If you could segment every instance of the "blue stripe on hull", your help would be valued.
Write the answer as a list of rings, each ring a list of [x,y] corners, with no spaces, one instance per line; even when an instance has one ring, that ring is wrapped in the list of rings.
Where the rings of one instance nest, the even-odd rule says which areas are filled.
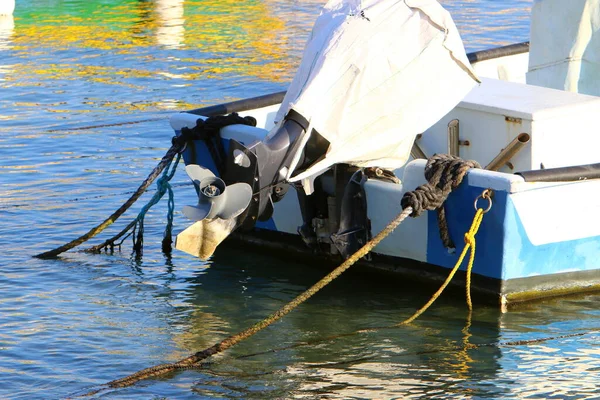
[[[443,245],[439,233],[436,212],[428,212],[428,230],[427,259],[428,263],[449,268],[453,267],[465,245],[464,235],[469,229],[475,214],[473,202],[486,188],[468,186],[463,184],[450,195],[446,203],[446,213],[450,235],[456,247],[456,252],[450,253]],[[504,246],[503,237],[503,223],[505,216],[506,192],[494,192],[493,208],[486,214],[476,237],[477,243],[475,261],[473,272],[485,276],[498,279],[502,279],[502,266]],[[486,208],[488,203],[484,200],[480,200],[479,207]],[[465,270],[466,262],[461,268]]]
[[[485,215],[477,237],[477,248],[473,272],[488,277],[505,280],[577,271],[600,270],[600,236],[540,245],[533,245],[528,237],[523,224],[510,197],[507,192],[495,191],[492,210]],[[428,212],[428,224],[427,263],[452,269],[465,245],[464,236],[471,224],[475,213],[473,201],[485,188],[462,185],[459,189],[452,193],[446,203],[447,216],[450,235],[458,249],[451,254],[444,248],[440,239],[436,213]],[[480,207],[486,207],[487,203],[480,200]],[[461,269],[467,268],[465,262]]]
[[[196,140],[190,143],[189,142],[182,155],[182,156],[186,165],[195,164],[201,165],[202,167],[207,168],[217,176],[220,175],[218,171],[215,163],[207,147],[205,142],[201,140]],[[229,141],[222,141],[226,151],[228,147]],[[176,134],[180,135],[180,131],[176,131]]]
[[[503,276],[505,280],[535,276],[577,271],[585,271],[599,269],[600,275],[600,237],[596,236],[588,238],[546,244],[537,246],[532,244],[528,238],[523,225],[510,198],[506,206],[507,216],[504,225],[505,236],[504,238],[505,246],[504,262],[505,268]],[[598,216],[591,215],[589,223]],[[552,219],[552,214],[547,216]]]
[[[259,229],[262,229],[274,231],[278,231],[278,230],[272,217],[268,220],[266,221],[258,221],[255,226]]]

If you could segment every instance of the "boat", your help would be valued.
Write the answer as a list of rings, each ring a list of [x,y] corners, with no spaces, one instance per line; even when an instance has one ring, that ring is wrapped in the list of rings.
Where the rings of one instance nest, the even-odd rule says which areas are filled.
[[[515,304],[540,298],[600,290],[600,156],[594,129],[600,122],[600,97],[588,94],[528,84],[532,64],[548,52],[533,49],[544,45],[544,23],[532,26],[531,43],[522,43],[466,54],[451,18],[435,1],[329,1],[316,23],[298,73],[287,91],[177,113],[170,119],[173,130],[186,144],[182,155],[199,197],[198,204],[184,207],[183,213],[195,223],[178,235],[176,248],[203,258],[210,257],[219,243],[245,243],[253,251],[267,251],[332,261],[346,259],[386,226],[402,209],[402,197],[427,183],[425,175],[434,153],[476,161],[485,168],[470,168],[459,185],[448,196],[443,206],[445,238],[440,235],[439,212],[429,211],[416,218],[407,219],[359,262],[363,267],[390,272],[415,281],[438,282],[444,280],[467,245],[463,239],[478,209],[484,212],[477,235],[471,286],[482,300],[505,309]],[[369,29],[397,11],[397,20],[413,21],[386,28],[402,48],[409,48],[415,37],[427,37],[422,47],[388,57],[410,57],[387,69],[374,66],[378,56],[386,52],[389,38]],[[353,43],[364,37],[377,37],[383,45],[365,57],[364,49],[348,51],[345,40]],[[362,88],[380,88],[402,88],[397,97],[379,98],[382,92],[362,103]],[[560,79],[561,70],[573,67],[567,59],[564,68],[546,62],[554,70],[541,75]],[[464,285],[468,277],[464,265],[452,284]],[[544,21],[545,10],[534,9],[533,21]],[[408,95],[401,111],[391,102]],[[389,77],[412,73],[400,83]],[[357,140],[354,134],[359,126],[367,132]],[[388,116],[403,114],[390,122]],[[356,103],[365,114],[357,113]]]

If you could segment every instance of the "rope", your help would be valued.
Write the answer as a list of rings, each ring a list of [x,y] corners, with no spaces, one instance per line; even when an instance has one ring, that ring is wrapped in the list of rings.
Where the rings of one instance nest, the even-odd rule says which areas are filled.
[[[195,140],[203,140],[205,143],[218,171],[223,175],[227,159],[227,155],[220,134],[220,130],[224,127],[231,125],[240,124],[251,126],[256,126],[257,122],[256,119],[250,116],[242,117],[235,112],[228,115],[219,115],[210,117],[204,120],[200,118],[196,121],[196,126],[192,128],[185,127],[181,129],[181,136],[178,137],[178,140],[190,141]]]
[[[427,210],[436,210],[440,236],[445,247],[454,250],[455,246],[449,234],[444,204],[449,194],[459,186],[467,172],[472,168],[481,168],[480,164],[472,160],[464,160],[456,156],[444,154],[437,154],[428,159],[425,169],[425,177],[429,183],[420,186],[413,191],[405,193],[401,202],[403,208],[410,206],[414,210],[411,217],[417,217]]]
[[[113,251],[114,247],[120,247],[120,246],[126,238],[133,234],[133,231],[132,231],[137,224],[137,218],[133,219],[125,228],[116,235],[102,243],[98,245],[96,245],[84,250],[84,252],[93,253],[97,253],[104,249],[107,249],[109,246]],[[117,240],[118,240],[124,235],[129,232],[129,233],[119,244],[115,244]]]
[[[150,209],[153,206],[159,202],[166,192],[169,192],[168,218],[167,227],[164,234],[169,234],[169,239],[172,243],[172,240],[170,236],[171,232],[173,216],[173,205],[174,201],[173,196],[173,192],[169,182],[174,175],[181,156],[179,153],[171,171],[169,173],[170,163],[165,169],[161,178],[157,180],[157,190],[150,200],[142,209],[136,219],[137,225],[137,235],[135,235],[134,243],[133,247],[137,254],[141,254],[143,247],[144,221],[146,214]],[[163,243],[168,239],[165,236]],[[168,251],[170,253],[170,247]]]
[[[191,368],[199,362],[215,354],[220,353],[262,330],[283,317],[312,296],[344,272],[373,249],[379,243],[386,237],[414,211],[409,206],[398,215],[377,235],[343,263],[313,286],[271,315],[247,329],[229,337],[212,346],[174,363],[161,364],[142,370],[123,378],[112,381],[106,384],[112,388],[126,387],[144,379],[161,375],[177,370]]]
[[[219,135],[220,129],[228,125],[241,124],[256,126],[256,120],[251,117],[240,117],[236,112],[225,116],[221,115],[210,117],[205,120],[199,118],[195,127],[191,129],[183,128],[180,135],[173,138],[171,147],[159,163],[142,184],[127,201],[101,224],[93,228],[84,235],[64,245],[52,250],[36,255],[37,258],[53,258],[62,253],[82,244],[97,235],[113,223],[127,210],[133,205],[165,168],[168,170],[175,155],[181,153],[186,142],[193,140],[205,140],[209,148],[216,146],[214,157],[217,164],[224,168],[224,151],[222,142]],[[136,219],[130,223],[127,227],[114,237],[106,241],[101,245],[90,248],[88,252],[95,252],[108,247],[114,248],[114,242],[132,229],[137,230],[134,236],[134,248],[139,255],[143,245],[144,217],[147,211],[162,198],[165,192],[169,192],[169,204],[168,221],[162,245],[163,251],[170,253],[172,242],[171,236],[174,204],[172,188],[168,182],[176,171],[174,167],[170,175],[166,172],[158,183],[158,190],[150,201],[142,210]],[[90,129],[94,127],[82,127],[77,129]],[[121,125],[137,122],[125,122]],[[148,119],[140,122],[152,121]],[[178,156],[175,168],[179,160]],[[110,124],[114,126],[119,124]],[[100,125],[96,127],[109,125]]]
[[[174,195],[170,181],[173,177],[181,157],[179,153],[172,169],[168,172],[171,167],[171,163],[166,167],[161,178],[157,179],[157,189],[150,201],[144,206],[136,218],[132,221],[121,231],[113,237],[100,244],[84,250],[86,252],[96,253],[108,248],[114,249],[115,246],[120,247],[123,241],[116,245],[115,242],[128,232],[132,232],[124,238],[126,238],[133,233],[134,239],[134,250],[139,256],[143,248],[144,219],[146,214],[152,206],[156,204],[161,200],[165,193],[169,194],[168,201],[167,224],[165,229],[162,244],[162,249],[165,254],[170,254],[172,250],[172,229],[174,210]]]
[[[478,207],[470,228],[464,235],[465,246],[455,265],[444,282],[425,305],[418,310],[410,317],[394,325],[362,329],[357,331],[334,335],[324,338],[308,342],[303,342],[279,348],[237,357],[243,358],[275,352],[302,346],[311,345],[322,342],[369,332],[374,332],[378,330],[391,329],[410,324],[420,316],[436,301],[446,288],[451,281],[463,262],[467,252],[471,249],[466,271],[466,300],[470,315],[473,309],[471,297],[471,275],[474,262],[476,246],[475,236],[479,229],[484,215],[489,209],[485,210]]]
[[[395,356],[407,357],[411,357],[453,351],[458,351],[483,348],[488,347],[515,347],[543,343],[550,341],[580,337],[598,333],[600,329],[592,329],[585,332],[578,332],[555,336],[551,336],[533,339],[528,339],[511,341],[494,343],[483,343],[477,344],[467,343],[465,346],[464,338],[461,346],[456,346],[452,349],[446,348],[428,350],[411,353],[406,351]],[[333,339],[331,338],[326,338],[316,341],[298,343],[294,345],[271,350],[266,352],[259,352],[236,357],[236,359],[240,359],[253,357],[266,354],[266,353],[287,350],[296,347],[315,344],[321,342]],[[318,368],[322,366],[333,365],[337,363],[328,363],[321,365],[312,363],[310,367]],[[397,328],[397,326],[382,327],[378,329],[388,329]],[[352,332],[352,334],[363,333],[367,330]],[[472,335],[469,332],[466,339]]]
[[[320,290],[344,272],[361,258],[367,254],[409,216],[417,217],[426,209],[439,209],[443,204],[449,193],[459,185],[470,168],[480,166],[475,162],[467,162],[452,156],[440,155],[432,157],[428,162],[425,173],[429,183],[418,188],[413,192],[406,193],[402,200],[403,211],[394,218],[382,231],[334,270],[323,278],[310,288],[274,313],[252,326],[186,358],[173,363],[167,363],[154,366],[141,370],[125,377],[108,382],[107,387],[117,388],[130,386],[141,380],[162,375],[177,370],[195,368],[199,362],[211,356],[222,352],[259,332],[285,316]],[[407,319],[401,322],[396,326],[405,325],[411,323],[430,307],[438,298],[450,282],[462,263],[469,249],[472,248],[467,269],[467,275],[471,274],[475,253],[475,236],[480,226],[484,213],[484,209],[478,209],[469,231],[465,235],[465,246],[456,264],[445,281],[440,288],[424,306]],[[470,293],[470,277],[468,277],[467,292],[467,303],[471,311],[472,307]],[[88,393],[88,395],[96,394],[98,390]],[[192,132],[186,131],[186,137]]]
[[[378,330],[391,329],[396,329],[400,327],[399,323],[394,325],[370,328],[326,337],[305,342],[300,342],[290,345],[259,352],[238,356],[234,359],[244,359],[287,350],[300,347],[313,345],[345,337],[355,336],[357,334],[374,332]],[[496,343],[466,344],[469,349],[474,349],[484,347],[512,347],[523,346],[568,338],[579,337],[600,332],[600,328],[582,332],[578,332],[569,334],[531,339],[527,339],[503,342]],[[402,355],[407,356],[422,355],[426,354],[439,353],[449,349],[436,349],[412,353],[403,353]],[[464,350],[465,344],[463,340],[463,345],[454,349],[456,350]],[[468,337],[472,334],[467,333]],[[465,327],[467,330],[470,326]]]
[[[479,208],[476,213],[470,229],[465,234],[465,246],[455,265],[444,282],[438,290],[424,306],[413,314],[412,316],[396,325],[406,325],[411,323],[421,315],[435,302],[445,289],[452,279],[460,267],[469,249],[471,250],[467,267],[466,288],[466,292],[467,304],[470,311],[473,309],[471,297],[471,274],[474,261],[476,244],[475,236],[479,229],[483,218],[484,210]]]
[[[131,121],[116,123],[111,123],[96,125],[84,126],[72,128],[51,129],[46,132],[52,133],[56,132],[77,131],[94,129],[99,128],[120,126],[136,124],[141,123],[158,121],[166,119],[170,117],[166,116],[164,117],[160,117],[150,118],[142,120]]]
[[[174,196],[173,191],[171,185],[168,184],[167,188],[169,197],[167,204],[168,208],[167,217],[167,225],[163,234],[162,249],[163,253],[170,254],[172,250],[172,242],[173,244],[172,235],[172,231],[174,212]]]
[[[158,164],[129,199],[111,215],[100,224],[93,228],[82,236],[70,242],[52,250],[37,255],[34,257],[45,259],[54,258],[60,254],[82,244],[100,233],[114,222],[126,211],[133,205],[152,183],[171,162],[175,155],[179,153],[184,146],[179,142],[175,142],[170,148]]]
[[[97,199],[117,197],[128,195],[130,195],[136,191],[131,189],[130,191],[109,193],[101,195],[86,196],[67,199],[62,199],[62,193],[49,195],[44,197],[45,201],[33,201],[22,204],[8,204],[8,203],[0,205],[0,210],[12,208],[30,208],[34,209],[47,204],[49,200],[59,198],[63,203],[80,202]],[[189,180],[185,182],[170,183],[173,188],[188,186],[193,186],[193,182]],[[156,189],[147,189],[146,192],[154,191]]]
[[[162,364],[147,368],[125,377],[108,382],[107,387],[118,388],[130,386],[141,380],[162,375],[177,370],[195,368],[199,362],[211,356],[226,350],[247,338],[257,333],[283,317],[312,296],[344,272],[351,266],[368,253],[382,240],[386,237],[414,211],[408,206],[377,235],[342,264],[310,288],[280,309],[266,318],[247,329],[231,336],[212,346],[174,363]],[[425,312],[439,297],[450,282],[462,263],[469,249],[472,248],[469,259],[467,270],[467,276],[471,273],[475,255],[475,236],[482,222],[484,210],[479,208],[476,213],[470,229],[465,234],[465,246],[456,264],[443,284],[427,303],[410,317],[399,323],[387,328],[396,327],[409,324]],[[373,328],[342,335],[336,335],[335,338],[373,331]],[[472,307],[470,293],[470,286],[467,284],[467,303],[470,311]],[[89,395],[97,393],[99,389],[87,394]]]

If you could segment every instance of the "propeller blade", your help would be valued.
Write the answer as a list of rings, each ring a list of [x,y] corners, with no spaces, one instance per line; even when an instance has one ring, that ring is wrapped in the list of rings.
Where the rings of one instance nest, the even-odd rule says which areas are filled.
[[[196,206],[184,206],[182,211],[185,216],[189,219],[195,221],[199,221],[204,220],[208,216],[210,212],[213,207],[212,203],[200,203]]]
[[[211,170],[202,167],[196,164],[190,164],[185,167],[186,172],[191,179],[198,185],[202,180],[206,178],[215,176]]]
[[[252,198],[253,192],[251,186],[245,183],[236,183],[226,187],[223,198],[218,200],[219,205],[215,204],[219,209],[216,214],[219,218],[226,219],[234,218],[241,214],[248,206]]]
[[[201,189],[197,206],[184,206],[183,213],[189,220],[198,221],[206,219],[211,220],[217,218],[226,220],[235,218],[243,212],[249,205],[253,194],[251,186],[245,183],[236,183],[228,186],[221,180],[215,176],[203,179],[200,183]]]

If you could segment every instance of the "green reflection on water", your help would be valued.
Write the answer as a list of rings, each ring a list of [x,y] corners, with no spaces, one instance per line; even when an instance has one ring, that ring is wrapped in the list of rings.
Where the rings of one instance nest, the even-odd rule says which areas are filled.
[[[259,1],[240,2],[231,0],[206,1],[160,0],[158,1],[48,2],[40,5],[31,1],[16,10],[14,31],[8,34],[7,46],[11,51],[16,62],[7,66],[2,76],[2,87],[34,86],[39,82],[45,85],[53,81],[81,81],[101,85],[116,85],[126,90],[145,90],[151,80],[161,79],[182,87],[190,86],[194,83],[201,87],[206,80],[217,80],[227,76],[250,79],[264,79],[273,82],[289,81],[293,72],[290,62],[291,41],[282,16],[273,16],[266,4]],[[140,105],[145,109],[193,108],[198,105],[184,102],[150,102]],[[163,68],[156,70],[156,62],[163,64]],[[119,108],[116,104],[108,103],[104,106]],[[138,103],[132,110],[141,111]]]

